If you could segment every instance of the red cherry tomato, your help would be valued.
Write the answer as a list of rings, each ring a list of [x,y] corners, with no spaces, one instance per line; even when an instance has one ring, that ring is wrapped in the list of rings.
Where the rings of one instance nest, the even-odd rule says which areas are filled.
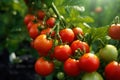
[[[51,74],[54,70],[54,66],[53,62],[49,62],[49,61],[43,59],[45,58],[41,57],[36,61],[35,66],[35,70],[39,75],[43,76],[47,76]]]
[[[39,34],[38,26],[39,27],[41,25],[37,24],[33,24],[29,30],[29,34],[32,39],[35,39]]]
[[[60,36],[62,40],[62,42],[67,43],[71,43],[74,39],[74,31],[73,33],[72,29],[68,28],[64,28],[66,29],[60,30]]]
[[[24,18],[24,22],[27,26],[29,22],[35,20],[35,16],[31,14],[27,14]]]
[[[47,19],[46,23],[51,29],[55,24],[56,19],[53,17],[49,17],[51,18]]]
[[[52,28],[45,28],[47,29],[43,29],[41,32],[41,34],[49,34],[51,32]],[[54,36],[55,34],[54,30],[51,34],[51,36]]]
[[[78,27],[76,27],[72,29],[74,33],[75,37],[76,40],[77,38],[78,33],[79,34],[83,36],[84,34],[82,29]]]
[[[75,77],[73,76],[78,76],[80,73],[79,64],[78,66],[79,61],[74,59],[69,58],[69,59],[66,60],[64,64],[64,70],[67,75],[70,76]]]
[[[113,61],[109,63],[105,68],[105,74],[106,80],[120,80],[120,64],[117,63],[119,62]]]
[[[89,72],[93,72],[97,70],[99,68],[100,62],[98,58],[95,54],[89,53],[88,54],[84,54],[81,58],[80,56],[79,62],[79,66],[82,71]]]
[[[108,30],[108,34],[111,38],[116,40],[120,40],[120,24],[112,24]]]
[[[72,54],[72,51],[70,47],[68,46],[70,45],[59,45],[55,47],[54,50],[54,55],[56,59],[60,61],[64,61],[68,59]]]
[[[85,53],[89,53],[90,51],[89,45],[85,42],[83,42],[79,40],[76,40],[72,42],[71,47],[71,48],[74,54],[75,50],[81,49],[80,50]]]
[[[44,11],[40,10],[37,12],[38,19],[43,20],[45,16],[46,15]]]
[[[36,38],[34,41],[34,48],[38,51],[42,53],[48,53],[52,47],[53,43],[53,41],[46,38],[48,37],[44,34],[43,34],[41,35],[40,35],[37,37]]]

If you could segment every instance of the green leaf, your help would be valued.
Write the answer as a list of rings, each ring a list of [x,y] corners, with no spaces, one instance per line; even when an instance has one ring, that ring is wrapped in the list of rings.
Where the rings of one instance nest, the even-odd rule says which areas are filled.
[[[83,4],[81,3],[85,0],[64,0],[63,4],[61,5],[65,6],[69,6],[68,5],[70,6],[81,5]]]
[[[52,5],[52,2],[55,0],[44,0],[44,2],[48,7]]]

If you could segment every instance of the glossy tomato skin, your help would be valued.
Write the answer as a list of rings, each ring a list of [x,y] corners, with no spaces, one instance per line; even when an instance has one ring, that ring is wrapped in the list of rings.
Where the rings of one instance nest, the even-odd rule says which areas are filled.
[[[47,19],[46,23],[48,26],[48,27],[52,28],[55,24],[56,19],[53,17],[49,17],[51,18]]]
[[[81,28],[77,27],[76,27],[72,29],[74,33],[75,37],[73,38],[77,39],[77,35],[81,34],[79,35],[83,36],[84,35],[83,30]]]
[[[105,74],[106,80],[120,80],[120,64],[117,63],[119,62],[113,61],[109,63],[105,68]]]
[[[73,33],[72,29],[68,28],[64,28],[66,29],[60,30],[60,36],[62,40],[63,43],[71,43],[74,39],[74,31]]]
[[[55,47],[54,50],[54,57],[58,60],[63,62],[69,58],[72,54],[72,51],[69,45],[59,45]]]
[[[29,22],[35,20],[35,16],[31,14],[27,14],[24,18],[24,22],[27,26]]]
[[[97,72],[92,72],[90,73],[86,73],[83,75],[81,80],[103,80],[102,76]]]
[[[41,35],[40,35],[37,37],[36,38],[34,41],[34,48],[38,51],[42,53],[48,53],[52,47],[53,43],[53,42],[50,38],[50,40],[46,38],[48,37],[44,34],[43,34]]]
[[[100,58],[107,62],[110,62],[114,60],[117,60],[118,54],[117,48],[113,45],[107,44],[105,47],[100,49],[99,52],[100,53],[98,53]]]
[[[70,76],[74,77],[79,75],[80,73],[80,69],[78,64],[79,62],[79,60],[71,59],[73,58],[69,58],[65,61],[64,66],[64,70],[67,75]]]
[[[29,34],[32,39],[35,39],[39,34],[38,26],[39,27],[41,25],[37,24],[33,24],[29,30]]]
[[[41,57],[36,61],[35,66],[35,70],[39,75],[43,76],[47,76],[51,74],[54,70],[54,63],[53,62],[49,62],[49,61],[43,59],[45,58]]]
[[[40,10],[37,12],[38,19],[43,20],[45,16],[46,15],[44,11]]]
[[[75,50],[80,49],[81,51],[85,53],[89,53],[90,52],[90,48],[88,44],[85,42],[83,42],[79,40],[74,40],[76,41],[73,41],[71,45],[71,48],[74,54]]]
[[[109,27],[108,32],[108,34],[111,38],[116,40],[120,40],[120,24],[113,24]]]
[[[99,68],[100,62],[98,58],[95,54],[90,53],[86,53],[88,54],[84,54],[81,58],[80,56],[79,62],[79,66],[82,71],[89,72],[93,72],[97,70]]]

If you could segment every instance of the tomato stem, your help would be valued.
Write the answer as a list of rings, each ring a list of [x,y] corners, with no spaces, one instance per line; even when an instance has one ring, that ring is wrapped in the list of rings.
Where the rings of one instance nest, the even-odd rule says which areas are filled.
[[[120,23],[119,22],[119,16],[116,16],[114,22],[116,24]]]

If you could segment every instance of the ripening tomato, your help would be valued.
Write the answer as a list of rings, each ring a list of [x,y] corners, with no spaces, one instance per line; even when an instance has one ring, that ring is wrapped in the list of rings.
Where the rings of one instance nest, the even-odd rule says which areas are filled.
[[[68,28],[66,28],[61,30],[60,31],[60,36],[62,40],[63,43],[71,43],[74,39],[74,31],[73,33],[72,29]]]
[[[75,37],[76,40],[78,38],[76,37],[80,34],[82,37],[84,35],[83,30],[81,28],[77,27],[76,27],[72,29],[74,33]]]
[[[113,45],[107,44],[105,47],[100,49],[99,52],[100,53],[98,53],[100,58],[107,62],[110,62],[114,60],[117,60],[118,54],[117,48]]]
[[[105,74],[106,80],[120,80],[120,64],[117,63],[119,62],[113,61],[109,63],[105,68]]]
[[[89,53],[90,52],[90,48],[88,44],[85,42],[83,42],[79,40],[76,40],[72,42],[71,47],[71,48],[74,54],[75,50],[81,49],[80,50],[85,53]]]
[[[65,73],[69,76],[74,76],[72,77],[77,76],[80,74],[80,69],[78,64],[79,62],[79,60],[71,59],[73,58],[69,58],[65,61],[64,65],[64,69]]]
[[[72,55],[72,51],[69,45],[59,45],[55,47],[54,50],[54,56],[57,60],[61,61],[65,61],[66,60]]]
[[[27,14],[24,18],[24,22],[27,26],[29,22],[35,20],[35,16],[31,14]]]
[[[46,15],[44,11],[40,10],[38,11],[37,12],[38,19],[43,20],[45,16]]]
[[[42,76],[47,76],[51,74],[54,70],[54,63],[53,62],[49,62],[49,61],[43,59],[45,58],[41,57],[36,61],[35,65],[35,69],[36,73],[37,73]]]
[[[35,39],[39,34],[38,26],[39,28],[40,24],[33,24],[29,30],[29,34],[32,39]]]
[[[108,32],[108,34],[111,38],[116,40],[120,40],[120,24],[113,24],[109,27]]]
[[[51,18],[47,19],[46,23],[51,29],[55,24],[56,19],[53,17],[49,17]]]
[[[48,53],[52,47],[53,43],[52,39],[50,39],[50,40],[46,38],[48,37],[44,34],[37,36],[35,40],[34,41],[34,48],[38,51],[42,53]]]
[[[89,53],[88,54],[84,54],[81,58],[80,56],[79,62],[79,66],[82,71],[88,72],[92,72],[96,71],[99,67],[100,63],[99,59],[95,54]]]

